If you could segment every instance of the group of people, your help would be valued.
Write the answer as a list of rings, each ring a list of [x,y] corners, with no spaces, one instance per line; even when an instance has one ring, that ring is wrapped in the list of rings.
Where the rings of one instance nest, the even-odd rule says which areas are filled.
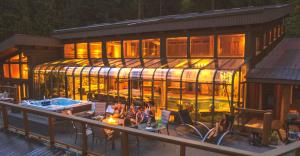
[[[142,123],[150,122],[154,120],[154,111],[150,104],[146,103],[141,106],[137,106],[131,105],[130,106],[126,111],[125,105],[120,103],[117,103],[111,106],[112,110],[112,117],[115,118],[120,118],[124,119],[124,125],[127,126],[134,126],[138,125]]]

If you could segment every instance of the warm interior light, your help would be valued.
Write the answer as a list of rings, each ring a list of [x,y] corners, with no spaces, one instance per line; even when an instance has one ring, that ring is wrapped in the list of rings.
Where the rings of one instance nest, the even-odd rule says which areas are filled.
[[[157,109],[155,115],[155,120],[157,121],[161,119],[161,110],[159,109]]]
[[[121,42],[119,41],[111,41],[107,42],[107,47],[106,45],[107,53],[107,57],[110,58],[121,58]]]
[[[93,58],[102,58],[102,42],[92,42],[89,44],[90,48],[90,57]]]
[[[77,58],[88,58],[87,49],[87,43],[78,43],[76,44],[77,52]]]
[[[207,59],[203,59],[201,60],[195,64],[196,69],[197,68],[200,68],[205,66],[209,64],[211,61]]]
[[[75,48],[74,44],[65,44],[64,47],[64,57],[67,58],[74,58],[75,57],[74,53],[75,55]]]
[[[108,121],[109,124],[115,124],[116,122],[117,121],[113,118],[111,117],[113,116],[110,116],[107,121]]]

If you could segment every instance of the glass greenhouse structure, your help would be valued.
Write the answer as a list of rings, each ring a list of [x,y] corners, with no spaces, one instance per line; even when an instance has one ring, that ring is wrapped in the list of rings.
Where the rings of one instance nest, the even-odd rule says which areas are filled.
[[[136,104],[142,101],[153,101],[156,107],[176,111],[181,107],[192,106],[195,117],[196,118],[214,113],[219,113],[230,112],[231,106],[243,104],[243,86],[245,74],[244,63],[244,59],[193,59],[189,60],[185,59],[169,59],[167,64],[162,64],[159,59],[145,59],[143,68],[139,59],[126,59],[126,66],[123,65],[121,59],[109,59],[110,67],[104,65],[101,59],[88,60],[86,59],[66,59],[58,61],[50,62],[36,66],[34,70],[34,89],[37,97],[66,97],[75,99],[86,100],[92,96],[110,102],[118,102],[130,104]]]

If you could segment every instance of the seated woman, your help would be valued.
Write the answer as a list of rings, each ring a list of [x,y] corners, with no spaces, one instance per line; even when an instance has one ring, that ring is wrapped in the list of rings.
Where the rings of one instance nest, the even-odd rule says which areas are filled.
[[[154,117],[154,113],[152,112],[155,112],[151,109],[152,107],[148,104],[147,104],[144,109],[144,121],[147,122],[151,122],[155,121]]]
[[[223,113],[222,119],[218,122],[217,122],[215,127],[213,131],[209,134],[208,138],[209,140],[213,138],[215,138],[220,134],[225,132],[229,126],[229,124],[227,120],[226,119],[225,113],[224,115]]]
[[[145,122],[145,118],[144,107],[142,106],[138,108],[136,115],[135,121],[136,125],[138,125],[144,122]]]
[[[123,105],[120,103],[118,103],[112,106],[112,107],[114,110],[112,117],[115,118],[122,118],[124,114],[124,109],[125,109]]]
[[[133,124],[135,125],[136,123],[136,113],[137,113],[135,109],[134,105],[131,105],[128,110],[125,118],[124,122],[127,122],[127,124],[124,123],[125,126],[129,126]]]

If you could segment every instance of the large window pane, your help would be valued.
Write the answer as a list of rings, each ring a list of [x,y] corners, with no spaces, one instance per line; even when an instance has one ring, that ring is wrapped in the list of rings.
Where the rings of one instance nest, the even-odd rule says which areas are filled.
[[[236,34],[232,35],[221,35],[219,36],[218,55],[221,57],[242,57],[244,56],[245,46],[245,35],[243,34]]]
[[[93,58],[102,58],[102,42],[92,42],[89,44],[90,48],[90,57]]]
[[[110,41],[106,43],[106,47],[107,55],[108,58],[121,58],[121,42],[119,41]]]
[[[87,43],[78,43],[76,44],[77,54],[76,52],[77,58],[88,58],[87,47]]]
[[[187,37],[178,37],[174,38],[168,38],[167,41],[167,56],[170,57],[186,57],[187,51]]]
[[[191,37],[190,39],[191,45],[190,47],[191,57],[213,57],[214,51],[214,43],[213,36],[201,36],[197,37]]]
[[[74,44],[65,44],[64,47],[64,57],[67,58],[75,58],[75,48]]]
[[[9,64],[3,64],[3,68],[4,76],[5,78],[9,78]]]
[[[22,79],[28,79],[28,65],[26,64],[22,64]]]
[[[124,57],[127,58],[138,58],[139,54],[139,40],[128,40],[123,42]]]
[[[20,78],[20,73],[19,64],[10,64],[11,74],[11,78]]]
[[[142,50],[143,56],[144,58],[159,57],[160,55],[160,39],[144,39],[146,40],[142,40]]]

